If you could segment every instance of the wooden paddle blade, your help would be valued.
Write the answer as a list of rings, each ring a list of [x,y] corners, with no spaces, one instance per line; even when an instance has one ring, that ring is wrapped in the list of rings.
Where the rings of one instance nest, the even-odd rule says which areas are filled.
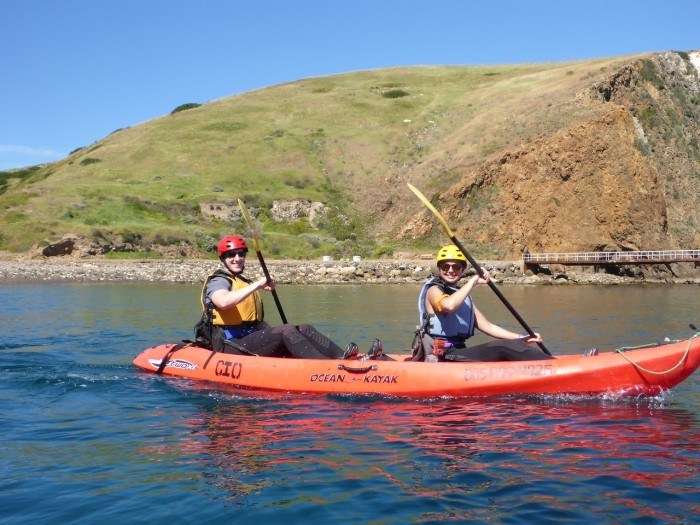
[[[256,224],[250,214],[247,208],[242,200],[238,199],[239,208],[248,227],[251,230],[255,246],[256,253],[260,251],[258,244],[258,233],[260,229],[259,224]]]
[[[407,184],[409,188],[425,205],[438,219],[441,223],[446,233],[450,238],[454,237],[454,234],[447,223],[441,215],[437,210],[430,202],[416,187],[409,183]]]

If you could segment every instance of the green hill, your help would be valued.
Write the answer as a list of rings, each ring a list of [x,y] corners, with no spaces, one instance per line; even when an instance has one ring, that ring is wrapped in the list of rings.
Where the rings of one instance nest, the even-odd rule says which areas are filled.
[[[572,128],[596,121],[611,111],[609,102],[590,96],[592,87],[615,75],[625,67],[651,58],[647,56],[613,58],[568,63],[511,65],[488,67],[414,67],[367,71],[296,81],[199,105],[190,103],[163,117],[115,132],[97,143],[80,148],[59,162],[0,173],[0,250],[33,253],[69,234],[104,251],[195,255],[209,252],[220,234],[243,230],[235,199],[244,199],[263,226],[265,251],[274,257],[305,258],[323,254],[379,256],[398,250],[432,249],[440,240],[440,231],[432,227],[405,229],[421,218],[422,206],[408,191],[404,182],[412,182],[437,200],[492,162]],[[273,204],[294,199],[325,204],[325,211],[312,225],[304,215],[276,221]],[[474,244],[480,254],[494,256],[518,251],[491,232]],[[474,195],[469,196],[472,211],[489,210],[502,187],[496,182],[479,186],[482,203],[476,206]],[[465,207],[454,201],[440,204],[457,209]]]

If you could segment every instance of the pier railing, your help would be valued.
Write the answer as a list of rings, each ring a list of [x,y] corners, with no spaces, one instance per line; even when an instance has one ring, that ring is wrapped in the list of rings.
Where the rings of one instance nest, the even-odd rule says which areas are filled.
[[[549,264],[572,265],[588,265],[611,264],[621,265],[626,264],[656,264],[686,262],[700,262],[700,249],[693,249],[689,250],[657,250],[635,251],[605,252],[542,253],[529,253],[523,254],[522,258],[524,265],[542,265]]]

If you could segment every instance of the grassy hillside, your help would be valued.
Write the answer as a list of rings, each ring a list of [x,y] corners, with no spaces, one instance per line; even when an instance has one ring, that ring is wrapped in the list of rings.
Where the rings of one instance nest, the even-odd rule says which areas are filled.
[[[69,233],[113,248],[117,237],[132,250],[147,251],[170,245],[189,245],[207,253],[221,234],[243,229],[237,215],[207,215],[205,209],[235,210],[236,199],[242,198],[262,222],[267,250],[277,257],[315,257],[323,254],[371,256],[434,245],[440,234],[433,232],[414,238],[396,235],[421,206],[404,186],[407,180],[432,193],[462,180],[466,171],[518,147],[604,114],[604,105],[581,101],[580,93],[635,58],[625,57],[568,63],[516,65],[491,67],[421,67],[388,69],[301,80],[211,102],[115,132],[95,144],[80,148],[58,163],[0,173],[0,250],[23,252],[52,243]],[[271,219],[272,201],[295,198],[325,203],[329,212],[315,229],[304,218],[282,224]],[[495,246],[483,245],[482,252],[488,255]]]

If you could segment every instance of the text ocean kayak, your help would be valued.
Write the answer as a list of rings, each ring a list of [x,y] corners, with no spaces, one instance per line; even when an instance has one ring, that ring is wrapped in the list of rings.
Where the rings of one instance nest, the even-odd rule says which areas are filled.
[[[696,336],[690,339],[622,351],[600,353],[594,356],[574,355],[557,355],[554,360],[510,362],[429,363],[405,361],[406,355],[388,355],[394,360],[325,360],[259,357],[218,353],[193,345],[165,344],[149,348],[136,357],[134,364],[145,371],[157,373],[164,357],[168,360],[161,373],[198,380],[213,381],[247,389],[311,393],[374,394],[414,398],[492,396],[511,394],[611,394],[618,396],[655,395],[678,384],[692,374],[700,364],[700,337]]]

